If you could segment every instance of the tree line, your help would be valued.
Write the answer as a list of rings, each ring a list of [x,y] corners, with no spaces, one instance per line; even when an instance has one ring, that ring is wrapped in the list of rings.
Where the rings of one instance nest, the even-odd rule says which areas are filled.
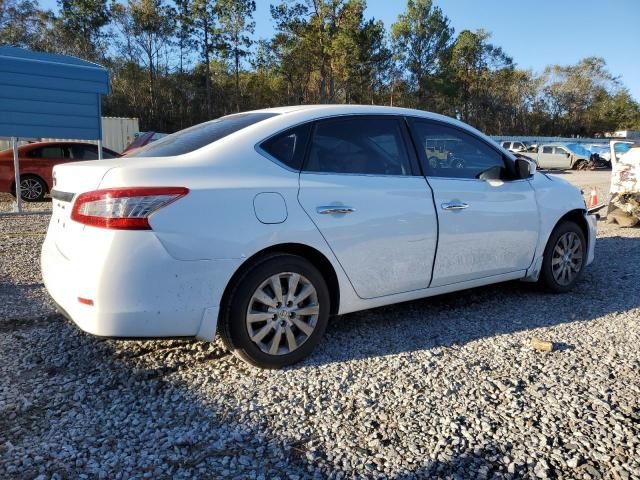
[[[36,0],[0,0],[0,43],[38,50],[73,55],[105,65],[110,70],[113,93],[103,99],[103,114],[141,118],[141,129],[170,132],[213,118],[238,111],[282,105],[324,103],[354,103],[401,106],[428,110],[455,117],[491,134],[585,136],[626,128],[640,128],[640,106],[600,57],[585,58],[574,65],[550,65],[540,73],[519,68],[505,50],[492,42],[490,33],[483,30],[455,32],[445,12],[429,0],[408,0],[404,11],[390,27],[365,15],[365,0],[278,0],[269,7],[275,32],[271,38],[255,38],[255,0],[58,0],[58,12],[42,9]]]

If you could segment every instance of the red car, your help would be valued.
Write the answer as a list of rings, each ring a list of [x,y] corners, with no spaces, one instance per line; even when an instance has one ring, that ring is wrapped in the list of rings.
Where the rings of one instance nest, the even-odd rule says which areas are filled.
[[[21,198],[26,201],[42,201],[44,197],[53,187],[52,171],[55,165],[75,161],[94,160],[98,158],[98,152],[97,145],[83,142],[37,142],[19,146]],[[12,148],[0,152],[0,192],[15,194],[15,181]],[[120,157],[118,153],[103,147],[103,158],[109,158]]]

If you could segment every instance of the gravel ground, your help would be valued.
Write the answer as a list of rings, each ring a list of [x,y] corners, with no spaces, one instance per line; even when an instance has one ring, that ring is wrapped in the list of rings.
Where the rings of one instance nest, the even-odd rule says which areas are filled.
[[[490,478],[640,478],[640,231],[600,224],[595,263],[588,268],[576,292],[564,295],[544,294],[528,283],[511,282],[334,318],[319,349],[303,364],[280,371],[263,371],[246,366],[225,351],[220,342],[103,340],[83,333],[55,312],[41,284],[38,259],[47,216],[0,217],[0,478]],[[557,350],[548,354],[533,350],[528,344],[533,336],[556,342]]]
[[[47,196],[43,202],[21,202],[23,211],[30,212],[50,212],[52,207],[50,197]],[[0,193],[0,213],[13,212],[15,207],[15,200],[13,196],[5,193]]]

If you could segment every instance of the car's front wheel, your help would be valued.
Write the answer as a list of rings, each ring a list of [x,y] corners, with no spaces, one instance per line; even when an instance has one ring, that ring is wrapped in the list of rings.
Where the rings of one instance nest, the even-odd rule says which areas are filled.
[[[583,231],[574,221],[562,221],[553,231],[546,246],[544,256],[540,282],[550,290],[557,293],[563,293],[572,289],[581,276],[584,270],[587,252],[587,245]]]
[[[321,273],[307,259],[289,254],[275,254],[255,264],[239,280],[221,316],[219,332],[227,348],[244,361],[263,368],[278,368],[298,362],[310,354],[322,337],[327,325],[330,308],[330,297],[327,285]]]

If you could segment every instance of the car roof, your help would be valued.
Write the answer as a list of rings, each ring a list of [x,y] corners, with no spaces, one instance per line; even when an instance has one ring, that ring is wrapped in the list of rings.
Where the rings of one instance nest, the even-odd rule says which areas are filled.
[[[482,137],[489,142],[497,145],[495,141],[473,127],[454,118],[439,114],[427,111],[407,108],[373,105],[343,104],[317,104],[315,105],[300,105],[277,107],[249,111],[240,113],[269,113],[282,114],[282,117],[296,117],[296,121],[310,121],[329,117],[347,115],[361,115],[365,114],[372,115],[394,115],[414,117],[418,117],[440,121],[448,124],[453,125]]]
[[[241,113],[274,113],[278,114],[303,113],[315,114],[319,118],[334,115],[363,114],[384,114],[388,115],[392,114],[410,116],[420,116],[443,120],[448,122],[452,121],[457,122],[454,118],[426,111],[408,108],[372,105],[348,104],[315,104],[313,105],[300,105],[276,107],[254,110]]]
[[[71,144],[73,145],[77,144],[82,145],[96,145],[95,143],[82,141],[72,140],[67,141],[65,140],[57,140],[55,141],[43,141],[31,142],[27,144],[22,145],[18,148],[28,148],[26,147],[32,148],[48,146],[67,145]],[[102,148],[109,149],[104,147]]]
[[[68,141],[62,140],[56,141],[42,141],[32,142],[18,146],[18,152],[26,152],[36,148],[44,147],[48,146],[65,145],[92,145],[96,146],[96,144],[91,142],[72,140]],[[0,150],[0,154],[4,157],[12,155],[12,148],[10,147],[4,150]],[[103,146],[103,150],[104,150],[118,154],[114,150]]]

